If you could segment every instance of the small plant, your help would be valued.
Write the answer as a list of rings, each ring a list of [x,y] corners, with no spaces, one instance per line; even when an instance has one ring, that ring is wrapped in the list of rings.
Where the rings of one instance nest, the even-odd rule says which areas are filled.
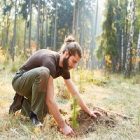
[[[79,112],[77,106],[77,102],[75,98],[73,99],[72,110],[72,124],[73,128],[77,128],[79,125],[77,121],[77,117]]]

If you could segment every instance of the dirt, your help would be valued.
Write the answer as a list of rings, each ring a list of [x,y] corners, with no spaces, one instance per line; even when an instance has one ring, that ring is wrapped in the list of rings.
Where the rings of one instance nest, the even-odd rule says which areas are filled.
[[[101,112],[102,114],[102,116],[98,116],[96,120],[95,118],[89,116],[88,114],[81,110],[80,109],[79,113],[77,117],[77,121],[78,125],[76,128],[73,128],[76,134],[76,136],[80,136],[85,135],[89,133],[97,130],[99,126],[101,126],[107,128],[112,128],[116,126],[118,122],[117,117],[117,116],[110,114],[110,115],[106,112],[102,110],[98,109],[96,109],[97,110]],[[95,110],[95,107],[94,109]]]

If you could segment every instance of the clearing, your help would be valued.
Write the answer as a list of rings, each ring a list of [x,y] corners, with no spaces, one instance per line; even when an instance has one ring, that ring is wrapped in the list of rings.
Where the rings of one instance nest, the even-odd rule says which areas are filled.
[[[91,118],[87,114],[80,110],[77,116],[77,127],[74,128],[77,137],[72,138],[68,137],[67,139],[72,139],[105,140],[140,140],[140,76],[138,75],[130,79],[125,79],[120,75],[115,75],[105,76],[99,72],[90,73],[86,71],[80,71],[79,77],[72,77],[77,84],[81,92],[81,96],[91,109],[96,109],[102,112],[103,116],[96,119]],[[1,108],[0,117],[0,139],[19,139],[30,139],[35,140],[40,139],[44,140],[45,139],[49,140],[66,139],[60,132],[57,131],[58,129],[54,121],[50,115],[47,115],[42,129],[36,128],[33,127],[28,118],[26,118],[17,113],[15,117],[8,114],[9,105],[11,104],[14,94],[14,92],[11,85],[11,81],[14,74],[10,72],[6,71],[1,71],[0,76],[0,110]],[[61,87],[62,84],[57,79],[55,83],[57,95],[56,99],[62,111],[61,112],[64,118],[68,121],[72,122],[72,113],[71,108],[72,100],[68,101],[69,96],[67,95],[67,91],[65,91],[64,86]],[[86,75],[90,75],[89,77]],[[75,73],[72,74],[76,75]]]

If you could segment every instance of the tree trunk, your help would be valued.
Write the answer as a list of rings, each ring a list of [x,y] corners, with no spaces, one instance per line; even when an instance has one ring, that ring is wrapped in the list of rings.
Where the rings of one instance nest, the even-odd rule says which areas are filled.
[[[56,3],[55,8],[55,15],[54,28],[54,35],[53,39],[54,37],[53,44],[53,50],[56,50],[56,41],[57,35],[56,37],[57,33],[57,18],[58,8],[58,4],[57,0],[56,1],[55,5]]]
[[[135,68],[135,72],[140,72],[140,32],[139,30],[139,34],[137,46],[137,50],[136,61]]]
[[[32,0],[30,0],[29,3],[29,8],[30,14],[29,27],[29,45],[28,43],[29,46],[28,47],[30,51],[31,54],[31,35],[32,21]]]
[[[133,0],[131,1],[131,5],[130,9],[131,7],[130,12],[130,32],[129,36],[127,49],[126,56],[125,72],[125,77],[130,77],[132,69],[132,47],[133,41],[134,29],[135,15],[135,0]]]
[[[123,50],[124,52],[124,33],[122,28],[121,37],[121,50],[120,54],[121,52],[120,65],[120,69],[122,72],[123,68],[123,64],[124,54]]]
[[[24,34],[24,56],[26,53],[26,37],[27,25],[27,18],[25,22],[25,26],[24,29],[25,27]]]
[[[16,28],[17,24],[16,26],[17,22],[17,0],[15,0],[15,17],[14,22],[13,35],[11,47],[11,51],[12,61],[14,61],[15,53],[16,37]]]
[[[123,44],[124,42],[123,47],[123,61],[122,68],[124,72],[125,70],[126,56],[126,54],[127,50],[126,52],[127,48],[128,40],[128,17],[127,19],[128,15],[128,12],[126,7],[125,11],[126,9],[125,20],[124,33],[124,40]],[[125,0],[125,4],[127,8],[128,6],[128,0]]]
[[[78,42],[79,42],[79,19],[80,15],[79,17],[80,10],[79,5],[79,0],[77,1],[76,12],[76,22],[75,33],[75,37]]]
[[[45,11],[46,15],[45,20],[45,48],[47,48],[47,42],[48,30],[48,18],[47,7],[45,7]]]
[[[76,6],[77,0],[74,0],[74,4],[73,15],[73,19],[72,32],[73,36],[75,36],[75,31],[76,19]]]
[[[42,20],[42,36],[43,40],[42,44],[43,46],[41,47],[46,48],[45,43],[46,37],[45,33],[46,35],[46,13],[47,15],[46,10],[46,5],[44,5],[46,4],[42,5],[43,11],[42,15],[43,13],[42,17],[43,15]]]
[[[81,23],[80,21],[80,28],[79,26],[80,30],[80,36],[79,41],[81,46],[83,46],[84,34],[84,18],[85,20],[84,15],[84,7],[81,7],[81,14],[80,19]]]
[[[90,51],[90,56],[91,60],[90,63],[91,61],[90,67],[91,69],[95,68],[96,63],[96,59],[94,55],[94,51],[96,47],[96,41],[95,43],[96,37],[97,27],[98,13],[98,0],[94,1],[96,2],[95,5],[95,12],[93,16],[92,18],[91,16],[92,21],[91,19],[91,28],[93,24],[94,26],[94,27],[91,32],[91,36]]]
[[[37,24],[37,49],[41,48],[40,47],[40,0],[38,0],[38,11]]]
[[[9,17],[10,15],[8,13],[7,17],[7,21],[6,34],[6,45],[10,44],[9,43],[9,33],[10,21]]]
[[[74,3],[73,15],[73,19],[72,32],[73,36],[77,39],[78,39],[77,32],[78,34],[78,20],[79,10],[79,6],[78,6],[79,4],[79,0],[75,0]]]

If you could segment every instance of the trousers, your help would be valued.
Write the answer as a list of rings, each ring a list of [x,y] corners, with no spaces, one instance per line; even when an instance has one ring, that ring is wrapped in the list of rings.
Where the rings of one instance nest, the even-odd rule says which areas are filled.
[[[48,108],[46,102],[47,89],[47,85],[50,74],[50,72],[48,68],[44,67],[38,67],[33,69],[32,69],[28,71],[22,70],[18,71],[14,77],[12,81],[12,85],[17,94],[24,97],[24,98],[22,101],[21,113],[22,113],[28,117],[31,111],[35,113],[36,114],[38,119],[42,122],[48,111]]]

